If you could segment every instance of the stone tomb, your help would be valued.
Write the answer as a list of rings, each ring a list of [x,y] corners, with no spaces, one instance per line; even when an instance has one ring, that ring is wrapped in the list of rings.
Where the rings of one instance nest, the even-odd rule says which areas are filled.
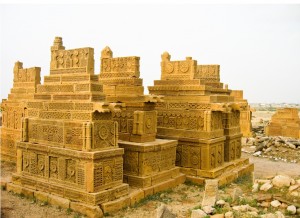
[[[3,160],[16,163],[17,150],[16,147],[16,142],[21,140],[21,119],[28,115],[28,111],[26,107],[26,102],[34,98],[34,93],[36,92],[36,88],[40,83],[40,73],[41,69],[38,67],[24,69],[22,62],[16,62],[13,70],[14,76],[13,82],[13,86],[7,100],[3,99],[1,106],[2,114],[2,125],[0,138],[1,140],[1,160]]]
[[[142,84],[142,79],[140,79],[139,64],[140,58],[135,56],[129,57],[119,57],[113,58],[113,53],[109,47],[105,47],[101,54],[101,64],[100,81],[103,85],[106,96],[106,101],[111,102],[116,102],[125,103],[123,110],[119,112],[113,112],[113,120],[117,121],[119,125],[119,146],[125,149],[124,160],[124,181],[133,187],[143,188],[146,195],[152,194],[165,189],[173,187],[178,184],[184,182],[185,176],[179,173],[179,168],[175,166],[177,140],[156,139],[157,125],[157,112],[154,110],[156,102],[162,102],[161,96],[148,96],[144,95],[144,88]]]
[[[283,136],[287,137],[300,138],[300,119],[298,115],[299,111],[295,108],[279,108],[281,109],[277,109],[276,113],[272,116],[271,120],[268,126],[266,126],[266,135],[271,136]]]
[[[61,38],[56,38],[51,49],[51,61],[50,76],[45,76],[45,84],[37,86],[37,90],[33,99],[26,102],[27,115],[22,120],[22,138],[17,144],[17,172],[13,174],[12,184],[8,184],[8,190],[20,191],[24,194],[38,197],[41,192],[46,194],[46,199],[54,199],[50,196],[59,196],[66,201],[70,208],[76,210],[78,204],[96,211],[100,211],[99,204],[105,213],[110,209],[115,201],[125,201],[124,196],[128,199],[129,184],[123,183],[123,159],[124,149],[118,147],[118,123],[112,120],[111,110],[120,111],[120,105],[116,104],[99,103],[98,101],[105,98],[102,86],[98,81],[98,76],[93,75],[93,48],[88,48],[65,50],[62,44]]]
[[[231,95],[231,96],[235,96],[234,97],[235,102],[238,102],[240,106],[240,125],[241,131],[244,137],[252,137],[252,126],[251,122],[252,116],[252,112],[249,104],[248,104],[247,100],[243,99],[243,91],[241,90],[232,90]]]
[[[222,83],[220,82],[219,65],[197,65],[197,61],[189,57],[182,61],[171,61],[169,53],[165,52],[162,56],[161,67],[161,80],[154,80],[154,86],[149,87],[149,94],[164,95],[164,102],[159,102],[155,105],[158,112],[157,131],[157,137],[165,139],[174,139],[178,140],[176,159],[176,165],[181,167],[181,172],[187,174],[187,179],[197,182],[203,183],[206,178],[220,178],[219,184],[227,183],[241,175],[253,171],[253,165],[249,163],[249,159],[241,159],[241,145],[240,116],[241,104],[235,100],[227,86],[224,88]],[[227,174],[230,170],[235,172]]]
[[[14,85],[8,98],[2,102],[1,107],[3,111],[1,141],[1,156],[17,163],[17,172],[13,174],[12,182],[7,185],[7,189],[53,203],[63,202],[64,207],[87,214],[91,210],[94,215],[118,210],[133,204],[146,196],[175,186],[185,181],[185,173],[188,179],[202,184],[206,178],[217,178],[219,185],[231,182],[239,176],[253,171],[253,165],[249,164],[248,159],[241,159],[241,145],[240,114],[246,104],[243,100],[234,97],[231,90],[220,82],[219,65],[197,65],[197,61],[189,57],[183,61],[171,61],[168,52],[162,55],[162,73],[161,80],[156,80],[153,86],[148,88],[151,95],[145,95],[139,68],[139,56],[114,58],[109,46],[101,52],[101,75],[94,75],[94,48],[85,48],[66,50],[60,37],[56,37],[51,50],[50,75],[44,77],[44,84],[40,84],[40,67],[23,69],[22,63],[17,62],[14,68]],[[138,188],[129,193],[129,185]]]

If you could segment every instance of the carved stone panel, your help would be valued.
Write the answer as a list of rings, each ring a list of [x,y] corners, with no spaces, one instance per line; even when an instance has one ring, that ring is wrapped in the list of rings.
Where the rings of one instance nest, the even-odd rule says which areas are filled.
[[[99,149],[111,147],[115,147],[117,146],[118,134],[118,127],[117,122],[113,121],[96,121],[94,122],[93,135],[93,149]]]

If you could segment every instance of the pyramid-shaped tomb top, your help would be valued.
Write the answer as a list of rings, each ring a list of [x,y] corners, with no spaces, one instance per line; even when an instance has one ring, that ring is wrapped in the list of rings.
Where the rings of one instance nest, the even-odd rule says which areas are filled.
[[[90,74],[94,74],[94,49],[89,47],[66,50],[63,44],[61,37],[56,37],[53,44],[51,48],[51,54],[50,73],[51,75],[64,74],[72,74],[81,73]]]
[[[37,93],[35,96],[36,100],[79,101],[105,101],[105,96],[103,93],[103,87],[99,81],[99,75],[94,75],[94,49],[89,47],[65,50],[61,37],[56,37],[51,48],[51,52],[50,75],[44,77],[44,85],[37,85]]]

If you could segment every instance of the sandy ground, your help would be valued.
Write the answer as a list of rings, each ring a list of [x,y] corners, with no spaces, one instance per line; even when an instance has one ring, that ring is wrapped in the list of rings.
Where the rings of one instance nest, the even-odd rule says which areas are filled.
[[[251,156],[253,155],[243,153],[242,157],[247,157],[249,158],[251,163],[254,163],[254,177],[257,178],[265,178],[274,176],[279,174],[284,175],[282,174],[294,177],[300,177],[300,164],[298,163],[293,163],[277,162],[263,158],[257,157]]]
[[[135,207],[128,208],[114,214],[106,214],[106,217],[130,217],[134,218],[147,217],[156,217],[156,209],[162,204],[166,204],[172,211],[176,213],[178,217],[189,217],[190,210],[200,205],[202,200],[204,187],[202,186],[197,186],[189,184],[183,184],[160,195],[155,195],[151,198],[141,203]],[[23,197],[1,190],[1,217],[16,218],[26,218],[59,217],[78,218],[83,216],[65,209],[61,209],[55,206],[45,205],[41,202],[37,202],[32,199],[27,199]],[[255,157],[248,154],[243,153],[243,157],[249,157],[251,162],[255,164],[255,173],[254,171],[255,178],[265,178],[279,174],[285,174],[294,177],[300,177],[300,164],[294,163],[275,162],[267,159]],[[3,178],[8,179],[12,170],[15,170],[15,166],[6,163],[2,163],[1,179]]]

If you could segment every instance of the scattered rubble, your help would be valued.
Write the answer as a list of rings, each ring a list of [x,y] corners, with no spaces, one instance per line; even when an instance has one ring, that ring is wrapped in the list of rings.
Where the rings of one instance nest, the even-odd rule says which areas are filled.
[[[274,161],[278,161],[294,163],[300,163],[300,139],[293,139],[295,138],[277,136],[273,137],[259,136],[254,137],[256,138],[243,138],[242,143],[243,149],[242,147],[242,152],[248,153],[254,156],[259,157],[268,158]]]

